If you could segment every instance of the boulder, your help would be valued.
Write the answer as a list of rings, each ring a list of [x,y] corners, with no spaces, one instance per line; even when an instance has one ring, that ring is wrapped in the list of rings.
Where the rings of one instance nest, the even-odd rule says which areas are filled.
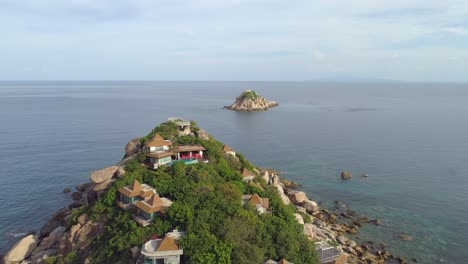
[[[378,225],[382,224],[382,221],[378,219],[373,219],[368,222],[368,223],[376,225]]]
[[[140,151],[141,149],[141,145],[140,140],[139,138],[135,138],[128,142],[125,148],[125,157],[128,157]]]
[[[262,172],[261,176],[264,181],[268,184],[270,183],[270,176],[268,171],[266,170]]]
[[[119,167],[117,166],[113,166],[94,171],[91,173],[90,178],[91,182],[95,183],[96,184],[104,182],[109,180],[113,177],[115,172],[117,171]]]
[[[102,191],[104,191],[110,188],[115,181],[115,179],[113,179],[100,183],[96,184],[93,188],[93,191],[97,192]]]
[[[291,204],[291,202],[287,195],[283,193],[279,193],[279,196],[280,194],[281,199],[285,205],[287,205]]]
[[[317,203],[313,201],[310,200],[306,200],[301,203],[301,206],[305,208],[305,210],[309,213],[313,213],[319,211],[320,208],[319,207]]]
[[[343,171],[341,174],[341,178],[344,180],[348,180],[352,178],[352,174],[348,171]]]
[[[300,187],[301,187],[301,185],[295,182],[294,182],[283,178],[279,180],[284,186],[285,188],[292,189],[296,189]],[[275,175],[277,176],[276,173]]]
[[[303,225],[304,223],[304,221],[302,215],[301,215],[297,213],[294,214],[294,215],[298,223]]]
[[[68,187],[64,189],[63,192],[63,193],[67,193],[71,192],[71,188]]]
[[[61,222],[58,220],[54,218],[51,218],[41,229],[39,235],[40,233],[40,237],[44,237],[47,236],[54,230],[60,226],[61,226]]]
[[[83,196],[83,193],[81,192],[73,192],[72,195],[72,199],[76,201],[81,200]]]
[[[343,236],[339,236],[338,235],[337,240],[341,245],[346,245],[346,243],[348,240],[349,239]]]
[[[323,230],[312,224],[304,224],[303,227],[304,227],[303,231],[305,235],[309,237],[309,239],[317,241],[320,241],[325,240],[325,239],[327,236],[325,232]]]
[[[39,241],[39,237],[36,235],[31,234],[23,238],[14,245],[6,255],[4,259],[5,264],[9,264],[18,263],[29,257],[34,250],[36,248]]]
[[[300,191],[296,192],[290,194],[292,195],[288,195],[292,203],[296,204],[300,204],[305,201],[308,200],[307,197],[307,196],[303,191]]]
[[[209,140],[209,134],[207,133],[208,132],[202,129],[200,129],[195,132],[196,137],[197,137],[204,140]]]
[[[100,222],[87,221],[84,225],[78,223],[70,228],[69,232],[65,233],[60,243],[59,249],[60,253],[65,255],[69,252],[73,250],[77,250],[79,254],[86,255],[82,253],[88,252],[88,248],[93,238],[98,235],[102,233],[104,229],[104,224]]]
[[[65,227],[60,226],[50,233],[49,236],[43,239],[40,244],[40,247],[42,247],[45,249],[49,249],[55,244],[59,241],[60,241],[65,231]]]
[[[78,191],[83,192],[85,191],[93,185],[92,183],[88,182],[89,183],[84,183],[79,185],[75,187],[77,190]]]
[[[77,220],[77,221],[80,225],[84,225],[89,219],[88,215],[86,214],[87,213],[80,215]]]
[[[31,257],[31,263],[34,264],[41,264],[46,263],[46,259],[52,256],[56,255],[57,252],[56,249],[48,249],[50,250],[46,250],[36,253],[34,253]]]
[[[279,194],[284,194],[284,189],[279,185],[275,187],[277,188]]]
[[[273,174],[270,179],[270,185],[277,186],[278,186],[279,181],[279,177],[275,174]]]
[[[355,248],[357,246],[356,242],[352,240],[348,240],[347,243],[348,246],[352,248]]]
[[[115,173],[115,177],[120,178],[121,178],[125,175],[126,171],[125,172],[124,166],[120,166],[116,172]]]
[[[130,251],[133,259],[135,259],[140,255],[140,251],[141,251],[140,247],[136,246],[135,246],[131,248]]]

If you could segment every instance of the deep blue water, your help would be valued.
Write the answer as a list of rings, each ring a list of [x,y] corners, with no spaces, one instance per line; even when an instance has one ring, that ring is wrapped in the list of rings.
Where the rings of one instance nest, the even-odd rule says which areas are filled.
[[[125,144],[132,138],[147,134],[154,126],[173,116],[194,120],[216,137],[244,154],[256,165],[284,171],[284,176],[302,183],[310,198],[328,204],[335,200],[342,200],[358,212],[384,220],[382,226],[366,226],[359,235],[363,239],[372,239],[386,243],[394,253],[417,258],[420,263],[466,263],[468,253],[465,249],[468,237],[468,84],[370,84],[270,82],[2,82],[0,87],[0,185],[3,189],[0,198],[0,253],[4,253],[15,240],[9,234],[38,230],[53,213],[70,202],[70,196],[62,193],[63,189],[88,181],[89,171],[114,164],[122,157]],[[253,89],[270,99],[278,100],[281,105],[267,112],[257,113],[239,113],[220,109],[229,104],[241,91],[248,88]],[[351,181],[343,182],[338,177],[343,169],[350,170],[355,176]],[[414,241],[404,242],[397,239],[399,232],[406,232],[414,237]],[[369,174],[369,179],[358,178],[362,174]]]

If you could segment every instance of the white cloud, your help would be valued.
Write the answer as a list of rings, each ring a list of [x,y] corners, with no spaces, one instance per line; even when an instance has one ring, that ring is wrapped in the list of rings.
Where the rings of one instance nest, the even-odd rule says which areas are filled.
[[[449,79],[450,72],[468,68],[468,61],[460,59],[466,58],[468,43],[468,28],[463,24],[468,16],[468,5],[467,1],[403,0],[386,1],[316,0],[281,1],[277,0],[177,0],[167,1],[145,0],[43,0],[3,0],[0,4],[0,31],[4,37],[0,45],[0,72],[17,78],[36,79],[35,71],[14,70],[23,68],[40,69],[42,61],[48,61],[49,72],[57,72],[57,76],[70,76],[74,79],[98,78],[88,72],[100,72],[107,78],[124,78],[167,79],[166,75],[172,75],[164,65],[171,65],[172,71],[182,70],[175,75],[185,79],[211,79],[212,75],[232,77],[234,72],[239,80],[257,74],[266,80],[270,71],[270,78],[301,79],[328,74],[335,69],[348,75],[397,79],[426,79],[417,68],[425,67],[426,71],[446,71],[444,78]],[[460,58],[456,65],[452,65],[445,70],[440,66],[451,57]],[[385,71],[374,66],[385,61]],[[78,65],[84,65],[89,71],[77,70]],[[400,63],[408,67],[403,73]],[[12,79],[1,75],[0,79]]]

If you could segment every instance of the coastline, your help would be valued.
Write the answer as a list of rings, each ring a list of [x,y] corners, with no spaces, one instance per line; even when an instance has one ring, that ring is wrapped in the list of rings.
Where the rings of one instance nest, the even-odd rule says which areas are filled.
[[[304,232],[311,240],[320,241],[327,239],[337,240],[342,251],[347,257],[349,263],[407,263],[404,258],[394,256],[385,250],[385,245],[375,243],[371,241],[360,244],[346,237],[347,234],[356,234],[362,224],[379,224],[378,220],[368,218],[348,209],[344,212],[338,212],[343,206],[337,201],[335,210],[320,208],[316,202],[308,198],[306,193],[296,190],[301,185],[284,178],[279,179],[279,172],[269,169],[262,169],[255,167],[258,176],[264,179],[268,184],[277,188],[280,196],[285,204],[294,204],[297,210],[295,216],[298,222],[304,226]],[[89,182],[81,184],[75,187],[75,191],[70,194],[74,201],[56,212],[33,238],[36,247],[30,253],[26,263],[45,263],[37,260],[44,260],[57,254],[72,245],[66,243],[65,237],[71,238],[80,237],[85,231],[98,233],[105,227],[105,223],[94,222],[80,214],[79,208],[83,206],[89,207],[96,203],[116,181],[125,174],[125,165],[130,161],[137,158],[142,146],[138,146],[136,138],[127,144],[125,157],[115,165],[98,171],[106,170],[112,177],[102,182]],[[70,220],[76,218],[78,228],[68,227]],[[57,246],[51,249],[47,246]],[[348,224],[351,219],[352,225]],[[79,243],[84,241],[74,241]]]

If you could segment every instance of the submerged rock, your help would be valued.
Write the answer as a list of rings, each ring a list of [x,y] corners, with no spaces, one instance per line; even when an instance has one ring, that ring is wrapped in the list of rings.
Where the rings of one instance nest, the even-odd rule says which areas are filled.
[[[400,233],[398,237],[400,237],[398,238],[404,241],[411,241],[413,239],[412,236],[409,235],[404,233],[401,233],[401,235]]]
[[[252,90],[245,90],[241,95],[237,97],[235,102],[229,106],[225,106],[226,109],[237,111],[251,112],[254,111],[263,111],[267,110],[272,107],[280,105],[274,101],[270,101],[266,99]]]

